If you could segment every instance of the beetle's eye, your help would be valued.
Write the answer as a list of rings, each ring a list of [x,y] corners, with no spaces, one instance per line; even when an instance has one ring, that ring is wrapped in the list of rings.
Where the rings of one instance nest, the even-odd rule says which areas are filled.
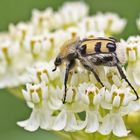
[[[55,61],[55,65],[57,65],[57,66],[61,64],[62,62],[61,58],[59,57],[57,57]]]
[[[109,49],[109,52],[115,52],[116,50],[116,44],[112,43],[108,43],[106,47]]]

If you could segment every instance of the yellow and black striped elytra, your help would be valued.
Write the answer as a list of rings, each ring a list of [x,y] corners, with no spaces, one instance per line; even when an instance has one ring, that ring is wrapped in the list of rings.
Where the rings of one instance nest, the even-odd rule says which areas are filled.
[[[108,38],[88,38],[90,39],[86,38],[88,39],[84,39],[80,42],[82,42],[80,46],[79,47],[79,48],[84,46],[84,49],[86,50],[84,50],[86,54],[100,53],[104,53],[115,52],[116,50],[116,44],[115,40]]]
[[[100,53],[101,52],[101,48],[102,42],[97,42],[95,45],[95,52]]]
[[[117,68],[119,73],[120,73],[121,78],[125,80],[132,89],[136,96],[136,99],[140,98],[139,97],[136,91],[132,85],[127,78],[122,69],[122,63],[123,63],[125,58],[122,50],[122,46],[120,46],[118,47],[116,39],[115,39],[111,37],[107,38],[102,37],[94,38],[86,38],[81,40],[81,39],[77,37],[67,41],[64,43],[59,53],[54,62],[55,68],[52,70],[54,71],[56,70],[58,66],[60,66],[65,60],[66,62],[66,69],[64,83],[65,90],[64,92],[63,103],[65,103],[66,99],[67,88],[67,84],[69,72],[75,65],[76,64],[75,61],[78,60],[80,61],[84,68],[93,73],[97,81],[104,87],[104,85],[100,79],[100,78],[96,72],[96,70],[95,66],[102,65],[110,67],[115,67]]]

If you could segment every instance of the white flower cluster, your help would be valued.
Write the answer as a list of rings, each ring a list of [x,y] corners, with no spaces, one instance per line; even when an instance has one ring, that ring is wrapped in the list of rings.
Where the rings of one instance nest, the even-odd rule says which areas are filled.
[[[130,112],[137,111],[140,109],[140,105],[138,101],[135,101],[136,98],[131,89],[120,77],[116,69],[102,66],[98,66],[96,69],[98,74],[106,88],[100,88],[99,84],[91,73],[83,68],[81,66],[78,62],[75,68],[70,72],[66,100],[66,104],[61,103],[64,93],[64,88],[63,84],[65,71],[63,66],[59,68],[55,72],[51,72],[54,67],[53,61],[59,52],[63,43],[67,40],[79,36],[81,39],[92,36],[101,37],[114,35],[122,32],[127,22],[125,19],[121,18],[115,13],[102,13],[100,12],[92,16],[88,16],[88,11],[89,7],[83,2],[67,2],[58,11],[54,11],[52,8],[48,8],[44,11],[33,10],[31,19],[28,23],[22,22],[16,25],[10,24],[9,28],[9,32],[0,34],[0,88],[18,86],[26,83],[26,89],[22,91],[22,92],[27,104],[32,110],[31,116],[26,120],[18,123],[18,125],[29,131],[35,131],[40,127],[41,129],[58,131],[62,130],[70,132],[74,132],[80,130],[89,133],[99,132],[103,135],[107,135],[113,132],[113,134],[120,137],[127,136],[129,132],[126,128],[124,118],[124,116],[129,115]],[[127,73],[132,81],[139,87],[140,81],[138,68],[140,55],[139,45],[140,41],[139,37],[132,37],[125,41],[123,40],[118,44],[126,48],[127,62],[128,60]],[[121,53],[118,59],[123,56]],[[120,53],[116,52],[118,56]],[[28,70],[29,74],[25,71]]]
[[[105,34],[109,36],[112,35],[116,34],[121,33],[126,25],[127,22],[126,19],[120,19],[120,18],[117,14],[113,13],[108,13],[110,12],[104,13],[98,12],[95,16],[84,18],[79,25],[80,27],[81,25],[81,29],[88,29],[86,30],[91,31],[102,32],[102,30]]]
[[[126,48],[127,61],[127,65],[126,70],[128,76],[131,81],[136,87],[139,91],[140,81],[140,72],[139,68],[140,64],[140,36],[133,36],[129,37],[126,41],[122,40],[121,39],[120,45],[121,43],[121,46]]]
[[[27,68],[30,67],[39,61],[49,61],[53,59],[58,53],[62,44],[67,40],[73,37],[78,36],[82,38],[89,36],[101,36],[110,35],[118,33],[121,33],[124,28],[126,24],[126,20],[119,18],[117,14],[111,13],[102,14],[100,13],[94,16],[90,17],[88,15],[88,7],[85,3],[81,2],[66,2],[56,13],[52,8],[48,8],[44,11],[33,10],[32,16],[30,21],[26,23],[25,22],[21,22],[16,25],[10,24],[8,32],[0,34],[0,88],[6,87],[10,87],[19,86],[20,84],[24,84],[29,81],[26,71]]]
[[[140,110],[140,105],[137,101],[133,101],[137,98],[135,96],[125,82],[120,80],[119,81],[122,84],[117,87],[113,84],[107,91],[105,88],[100,88],[96,85],[97,82],[92,75],[85,70],[79,66],[72,71],[69,81],[69,84],[67,93],[66,104],[62,104],[63,93],[64,95],[63,80],[64,74],[63,69],[59,69],[53,73],[52,70],[54,66],[52,62],[48,63],[39,63],[29,70],[30,73],[29,76],[32,82],[32,83],[26,85],[26,90],[23,90],[23,95],[29,107],[32,108],[32,112],[30,118],[24,121],[18,123],[18,125],[24,128],[29,131],[36,131],[39,127],[46,130],[53,130],[58,131],[63,130],[68,131],[72,131],[82,130],[88,133],[93,133],[97,131],[104,135],[108,135],[111,131],[115,135],[120,137],[125,136],[130,132],[126,129],[123,117],[129,114],[130,112]],[[80,116],[80,112],[85,117],[84,121]],[[119,77],[114,77],[114,81],[118,81]],[[114,75],[114,71],[110,71],[111,74]],[[107,78],[107,73],[105,73],[105,74]]]
[[[87,5],[81,2],[67,2],[56,12],[51,8],[47,8],[46,10],[42,12],[37,10],[33,10],[33,14],[32,19],[33,26],[35,26],[37,34],[39,32],[41,33],[62,28],[67,28],[67,27],[76,25],[77,23],[78,22],[86,16],[87,16],[88,12],[88,8],[89,9]]]

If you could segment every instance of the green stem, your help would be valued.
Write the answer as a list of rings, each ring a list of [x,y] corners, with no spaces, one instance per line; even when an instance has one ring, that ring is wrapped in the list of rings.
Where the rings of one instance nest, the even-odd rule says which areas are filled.
[[[54,131],[54,133],[60,137],[65,140],[71,140],[71,138],[69,134],[66,133],[68,132],[60,131]]]
[[[113,137],[112,132],[108,137],[108,139],[106,140],[112,140],[112,135]]]
[[[74,133],[70,133],[71,139],[73,140],[77,140],[73,134]]]

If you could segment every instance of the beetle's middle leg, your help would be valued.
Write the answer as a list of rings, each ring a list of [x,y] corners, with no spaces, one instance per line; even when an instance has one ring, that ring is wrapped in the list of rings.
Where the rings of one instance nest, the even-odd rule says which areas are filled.
[[[86,65],[87,69],[91,71],[94,75],[96,79],[101,85],[103,87],[105,87],[101,80],[96,72],[95,68],[93,67],[95,66],[89,67],[91,66]]]
[[[96,72],[96,70],[93,63],[91,63],[88,59],[84,58],[85,59],[82,58],[81,62],[85,68],[93,73],[96,79],[101,85],[103,87],[105,87],[101,80]]]
[[[117,56],[113,53],[109,53],[103,54],[105,53],[102,53],[98,54],[93,54],[83,57],[80,55],[79,54],[79,58],[84,67],[89,70],[93,73],[97,81],[104,87],[105,87],[103,83],[101,81],[97,73],[96,74],[95,66],[104,65],[102,66],[107,66],[112,67],[110,66],[115,66],[117,62],[116,57]]]

